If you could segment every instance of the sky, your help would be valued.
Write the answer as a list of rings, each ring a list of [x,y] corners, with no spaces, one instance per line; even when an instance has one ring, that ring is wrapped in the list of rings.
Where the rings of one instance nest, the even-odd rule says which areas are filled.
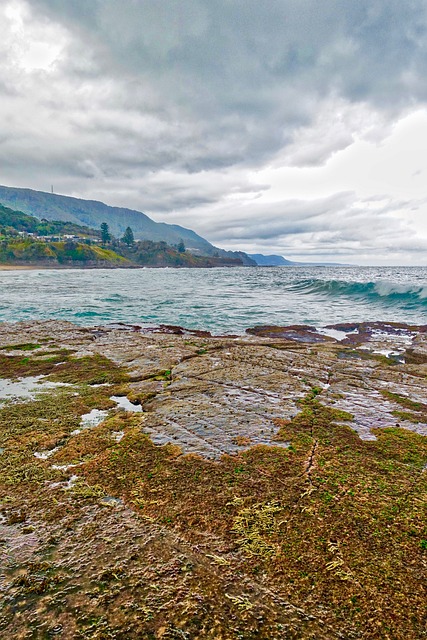
[[[155,220],[189,227],[217,246],[251,253],[280,254],[291,260],[349,263],[363,265],[427,265],[427,1],[411,0],[133,0],[2,0],[0,8],[0,184],[54,192],[141,210]]]

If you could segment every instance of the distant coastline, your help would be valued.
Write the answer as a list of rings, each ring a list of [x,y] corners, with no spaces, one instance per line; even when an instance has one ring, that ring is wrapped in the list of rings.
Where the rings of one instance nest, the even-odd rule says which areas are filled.
[[[114,270],[130,270],[153,269],[157,270],[166,269],[205,269],[228,268],[244,267],[246,265],[235,265],[225,264],[193,266],[189,265],[147,265],[127,264],[113,265],[108,263],[104,265],[98,264],[91,265],[87,264],[83,265],[79,263],[62,265],[57,263],[50,265],[33,263],[28,265],[18,264],[0,264],[0,271],[10,271],[41,270],[73,270],[90,271],[103,269]]]

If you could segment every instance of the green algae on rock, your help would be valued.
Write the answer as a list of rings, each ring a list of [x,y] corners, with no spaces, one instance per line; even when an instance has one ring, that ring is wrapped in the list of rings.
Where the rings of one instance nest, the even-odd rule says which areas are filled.
[[[216,338],[103,327],[85,331],[68,323],[38,322],[0,326],[0,356],[0,377],[20,380],[31,375],[61,386],[43,387],[33,398],[9,398],[0,405],[0,528],[2,561],[0,631],[7,638],[191,638],[232,639],[333,638],[418,639],[426,632],[427,510],[426,365],[412,362],[385,363],[374,351],[392,346],[389,338],[359,339],[364,358],[353,358],[354,345],[334,340],[297,342],[288,330],[281,335]],[[126,411],[112,399],[118,396],[141,402],[143,411]],[[82,430],[81,417],[94,410],[103,411],[101,422]],[[424,353],[425,333],[412,328],[414,353]],[[22,354],[9,345],[41,345]],[[398,412],[409,414],[396,422]]]

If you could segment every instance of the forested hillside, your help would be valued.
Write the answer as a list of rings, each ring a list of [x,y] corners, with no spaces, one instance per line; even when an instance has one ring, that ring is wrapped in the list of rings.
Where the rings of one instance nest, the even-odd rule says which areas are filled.
[[[241,264],[255,267],[255,262],[242,252],[226,251],[216,247],[193,231],[180,226],[155,221],[142,212],[121,207],[113,207],[97,201],[87,200],[29,189],[0,186],[0,203],[7,207],[18,210],[35,217],[52,221],[70,222],[80,226],[87,226],[98,230],[103,221],[108,224],[112,234],[118,237],[122,236],[127,227],[131,227],[136,240],[150,240],[154,242],[164,242],[172,246],[177,244],[182,240],[189,251],[197,255],[216,256],[233,260],[239,259]]]
[[[40,220],[19,211],[14,211],[0,204],[0,264],[13,265],[95,267],[121,267],[134,268],[147,266],[152,267],[192,267],[242,266],[242,261],[237,257],[202,256],[186,251],[182,239],[175,248],[163,241],[155,242],[149,240],[135,241],[131,228],[127,229],[122,239],[115,238],[109,233],[108,225],[104,223],[106,231],[105,243],[101,231],[82,226],[69,222]]]

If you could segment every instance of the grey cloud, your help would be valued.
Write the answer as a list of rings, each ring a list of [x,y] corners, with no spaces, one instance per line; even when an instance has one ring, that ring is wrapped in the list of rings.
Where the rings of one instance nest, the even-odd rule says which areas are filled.
[[[351,3],[332,0],[271,0],[267,3],[251,0],[108,0],[30,0],[26,25],[30,31],[34,24],[60,25],[65,47],[51,69],[28,73],[10,63],[7,41],[0,42],[0,151],[1,183],[49,190],[52,181],[61,193],[103,200],[110,204],[134,207],[158,218],[190,226],[210,240],[229,248],[274,247],[299,253],[302,245],[310,252],[356,253],[363,245],[372,255],[376,247],[397,246],[398,240],[417,251],[411,228],[391,213],[420,206],[417,202],[378,201],[361,202],[354,193],[339,193],[324,199],[262,203],[259,196],[269,185],[256,184],[256,170],[279,165],[312,167],[326,162],[333,153],[353,143],[355,135],[380,140],[399,115],[427,100],[427,5],[416,0],[360,0]]]
[[[132,144],[134,163],[142,168],[173,167],[191,172],[242,165],[259,166],[294,141],[295,131],[314,122],[322,102],[337,94],[346,99],[366,101],[393,110],[404,100],[408,103],[422,98],[424,82],[421,70],[425,52],[421,35],[425,24],[425,15],[416,2],[390,3],[386,12],[382,1],[339,4],[330,0],[322,3],[321,10],[317,1],[292,2],[272,1],[267,6],[253,0],[227,2],[223,0],[183,0],[178,7],[172,0],[143,2],[32,0],[30,7],[45,19],[58,20],[78,38],[70,46],[61,70],[77,88],[79,81],[92,84],[68,99],[68,108],[76,107],[72,122],[80,135],[111,136],[112,162],[117,157],[118,170],[130,160],[131,152],[120,158],[120,145]],[[292,164],[317,164],[325,161],[331,152],[350,144],[352,123],[319,140],[318,131],[294,153]],[[409,69],[419,80],[411,93],[403,86],[402,69]],[[160,134],[152,137],[150,124],[127,117],[130,113],[151,115]],[[378,87],[385,79],[389,92],[388,101],[377,95]],[[104,159],[102,140],[97,140],[92,149]],[[41,95],[42,106],[48,107],[53,99]],[[369,88],[360,95],[360,84],[366,82],[370,78]],[[398,54],[387,54],[398,45]],[[54,112],[64,110],[59,102]],[[374,38],[375,29],[384,37]],[[78,98],[85,94],[87,103]],[[90,76],[84,71],[89,64]],[[372,78],[375,69],[380,76]]]
[[[410,203],[392,201],[381,207],[376,207],[374,211],[369,208],[370,201],[358,202],[355,194],[344,192],[325,199],[302,201],[289,201],[273,204],[269,207],[255,201],[245,207],[245,211],[236,215],[228,208],[218,211],[216,219],[212,218],[200,226],[210,240],[225,246],[249,247],[254,243],[259,247],[281,247],[285,253],[291,255],[294,248],[301,255],[301,247],[308,254],[313,251],[318,253],[356,255],[363,249],[374,256],[377,251],[397,250],[401,247],[427,246],[427,242],[420,240],[406,222],[391,215],[394,211]],[[377,204],[378,200],[374,198],[372,204]]]
[[[362,0],[356,3],[311,0],[295,1],[271,0],[267,5],[253,0],[183,0],[178,6],[173,0],[136,2],[67,2],[63,0],[33,0],[31,6],[72,29],[81,41],[83,56],[87,48],[94,50],[99,73],[117,80],[117,100],[142,110],[151,107],[168,126],[171,139],[180,140],[177,122],[188,131],[187,139],[176,155],[160,154],[158,162],[192,171],[240,164],[259,165],[290,142],[296,128],[310,125],[316,117],[321,101],[337,95],[351,102],[371,104],[373,108],[393,113],[427,97],[424,70],[427,60],[426,7],[415,0],[401,1]],[[327,144],[300,154],[299,162],[313,164],[323,162],[331,152],[349,144],[351,132],[344,130]],[[161,138],[158,142],[160,149],[164,143]],[[134,85],[126,88],[126,80]]]

